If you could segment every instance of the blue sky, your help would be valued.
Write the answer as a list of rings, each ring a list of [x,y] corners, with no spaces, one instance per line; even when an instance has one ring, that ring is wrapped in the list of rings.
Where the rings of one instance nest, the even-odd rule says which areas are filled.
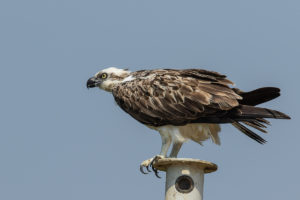
[[[179,156],[196,158],[215,162],[219,167],[218,171],[205,177],[204,199],[296,199],[300,197],[299,186],[300,150],[298,142],[300,138],[298,127],[299,121],[300,25],[300,2],[295,0],[278,1],[274,0],[181,1],[173,0],[159,1],[127,0],[129,1],[61,0],[42,1],[38,0],[1,0],[0,5],[0,83],[1,88],[0,165],[0,199],[11,200],[21,200],[138,199],[164,199],[164,179],[158,179],[153,175],[142,175],[138,170],[140,162],[159,153],[161,142],[158,134],[138,123],[116,106],[111,95],[99,90],[87,90],[85,86],[87,79],[101,69],[112,66],[134,70],[160,68],[201,68],[217,71],[227,75],[242,90],[250,90],[265,86],[274,86],[282,89],[282,96],[274,101],[266,103],[262,106],[280,110],[290,115],[293,119],[289,121],[279,120],[272,120],[272,126],[268,128],[269,134],[263,135],[269,142],[265,145],[260,145],[249,139],[229,125],[222,125],[221,142],[220,147],[206,141],[204,147],[192,142],[184,145]]]

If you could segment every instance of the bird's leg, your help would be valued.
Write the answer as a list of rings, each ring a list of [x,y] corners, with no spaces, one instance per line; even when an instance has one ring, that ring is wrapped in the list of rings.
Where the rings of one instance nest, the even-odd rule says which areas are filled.
[[[183,143],[181,142],[174,142],[173,145],[171,152],[169,157],[176,158],[180,149],[181,148]]]
[[[162,140],[162,142],[161,151],[159,155],[163,157],[166,157],[168,150],[171,144],[172,139],[171,135],[170,135],[167,133],[161,132],[163,133],[160,133]]]
[[[149,168],[150,167],[152,167],[152,169],[154,172],[156,176],[160,178],[158,175],[158,170],[153,167],[153,163],[162,158],[165,158],[167,154],[169,148],[171,144],[172,139],[170,135],[166,132],[160,132],[160,133],[162,140],[162,145],[160,154],[157,155],[152,158],[149,159],[142,162],[140,166],[140,171],[144,174],[148,174],[143,169],[145,166],[147,170],[149,172],[151,172]]]

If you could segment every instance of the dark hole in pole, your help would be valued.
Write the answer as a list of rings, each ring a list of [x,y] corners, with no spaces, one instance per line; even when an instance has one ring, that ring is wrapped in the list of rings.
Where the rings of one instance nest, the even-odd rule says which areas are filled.
[[[191,177],[190,177],[186,175],[183,175],[181,176],[176,179],[175,186],[178,192],[184,193],[188,193],[192,191],[194,187],[194,183]]]

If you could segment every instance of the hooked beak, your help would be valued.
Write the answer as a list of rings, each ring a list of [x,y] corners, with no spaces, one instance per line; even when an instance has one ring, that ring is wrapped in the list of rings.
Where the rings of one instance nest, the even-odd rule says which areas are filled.
[[[96,79],[95,77],[91,77],[93,78],[89,78],[86,85],[88,89],[91,88],[97,87],[101,84],[101,80]]]

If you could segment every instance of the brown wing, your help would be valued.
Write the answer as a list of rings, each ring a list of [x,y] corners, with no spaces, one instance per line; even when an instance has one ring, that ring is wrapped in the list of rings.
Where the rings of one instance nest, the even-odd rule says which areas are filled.
[[[170,70],[161,70],[139,71],[132,74],[137,79],[119,84],[113,90],[113,95],[116,101],[121,108],[137,120],[145,124],[153,126],[160,126],[168,124],[175,125],[182,125],[193,122],[204,122],[210,117],[216,118],[227,113],[227,111],[239,105],[238,100],[242,98],[227,86],[233,82],[227,80],[225,76],[215,72],[194,69],[182,70]]]

